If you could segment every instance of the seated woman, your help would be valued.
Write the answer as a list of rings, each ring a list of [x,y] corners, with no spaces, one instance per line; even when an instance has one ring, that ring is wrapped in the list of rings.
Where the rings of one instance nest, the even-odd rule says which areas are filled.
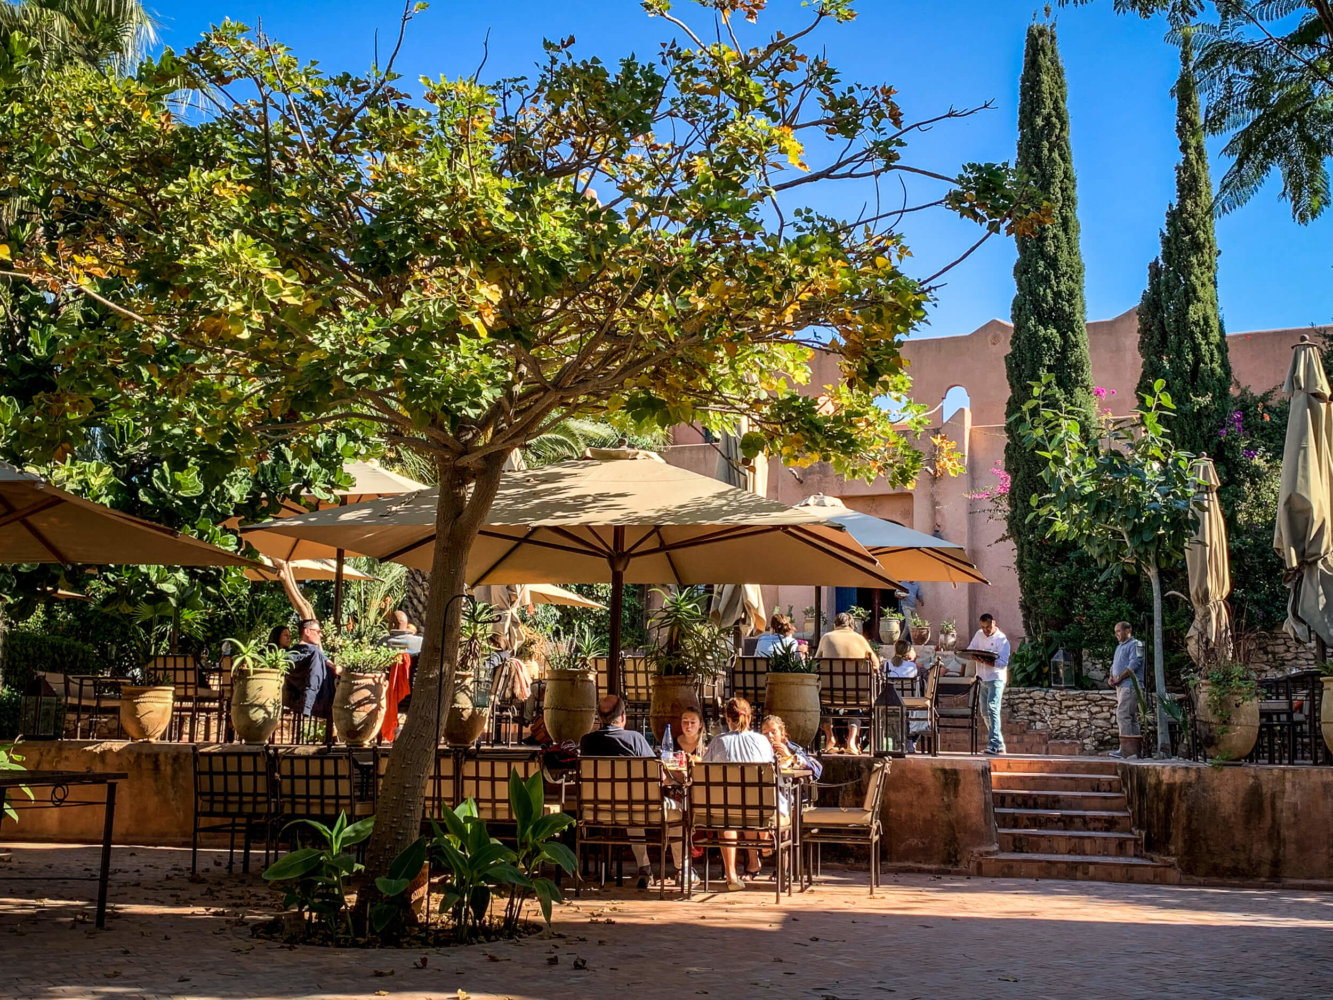
[[[289,649],[292,645],[292,633],[290,627],[286,625],[280,625],[274,627],[271,631],[268,638],[268,644],[283,649]]]
[[[795,632],[794,624],[788,616],[776,612],[770,619],[770,631],[760,636],[756,643],[754,656],[759,657],[770,657],[777,649],[787,649],[794,653],[798,652],[798,644],[794,636]]]
[[[676,748],[697,760],[703,757],[707,741],[701,713],[697,709],[687,708],[681,712],[679,727],[680,731],[675,741]]]
[[[749,702],[742,698],[731,698],[726,704],[724,712],[729,732],[721,733],[709,743],[703,758],[704,762],[745,763],[775,763],[773,745],[763,736],[749,728],[753,713]],[[736,867],[736,848],[723,846],[721,852],[728,891],[742,890],[744,886]],[[757,850],[749,849],[749,863],[744,873],[752,878],[760,874],[761,866]],[[734,831],[722,831],[722,840],[734,840],[738,837]]]
[[[789,738],[784,721],[778,715],[770,715],[765,717],[761,727],[761,734],[767,738],[772,746],[776,761],[785,769],[800,768],[810,770],[816,780],[822,775],[822,763],[813,757],[802,747]]]
[[[918,673],[918,667],[916,661],[917,653],[910,640],[900,639],[895,642],[893,656],[885,663],[887,677],[894,678],[915,678]]]

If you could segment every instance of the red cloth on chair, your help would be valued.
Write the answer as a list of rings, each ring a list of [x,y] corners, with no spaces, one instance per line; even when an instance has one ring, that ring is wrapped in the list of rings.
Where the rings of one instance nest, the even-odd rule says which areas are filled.
[[[384,721],[381,728],[381,735],[383,742],[392,742],[398,727],[398,704],[411,693],[410,680],[411,656],[406,653],[400,653],[390,669],[387,696],[387,706]]]

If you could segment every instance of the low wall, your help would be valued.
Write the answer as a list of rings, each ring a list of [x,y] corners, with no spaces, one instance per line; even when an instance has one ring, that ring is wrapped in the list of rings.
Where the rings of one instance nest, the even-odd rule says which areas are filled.
[[[1318,665],[1314,644],[1303,643],[1282,632],[1270,633],[1261,633],[1248,637],[1246,645],[1248,663],[1260,677],[1279,677],[1298,670],[1316,669]]]
[[[1333,768],[1302,766],[1215,766],[1180,762],[1124,762],[1119,768],[1136,829],[1142,832],[1147,852],[1173,858],[1183,875],[1204,879],[1262,879],[1333,880]]]
[[[1111,690],[1085,690],[1054,688],[1024,688],[1010,687],[1005,689],[1003,707],[1004,713],[1015,721],[1026,723],[1031,730],[1046,732],[1052,740],[1074,740],[1080,742],[1084,753],[1093,753],[1118,746],[1118,732],[1115,716],[1116,694]]]
[[[885,835],[881,858],[884,864],[894,867],[958,871],[970,870],[974,856],[998,850],[996,826],[991,808],[990,764],[982,758],[912,756],[892,759],[881,812]],[[831,804],[859,805],[864,797],[870,758],[857,756],[824,757],[823,784],[851,783],[840,789],[823,791],[834,800]]]

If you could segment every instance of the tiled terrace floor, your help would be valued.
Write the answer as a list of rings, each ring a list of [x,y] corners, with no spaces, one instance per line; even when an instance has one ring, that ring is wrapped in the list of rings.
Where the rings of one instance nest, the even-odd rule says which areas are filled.
[[[690,903],[626,889],[588,895],[558,910],[553,937],[434,951],[292,949],[251,938],[248,925],[274,908],[274,894],[255,876],[230,876],[206,853],[202,881],[188,881],[189,851],[143,848],[116,849],[108,931],[91,930],[93,883],[56,882],[55,875],[95,873],[96,851],[90,848],[19,846],[0,868],[0,997],[129,999],[173,997],[274,1000],[298,997],[492,1000],[496,998],[675,1000],[698,996],[873,1000],[927,998],[1124,1000],[1143,997],[1272,998],[1333,996],[1333,894],[1299,891],[990,880],[919,875],[886,876],[884,890],[871,902],[860,876],[837,871],[826,885],[777,907],[766,889],[698,896]]]

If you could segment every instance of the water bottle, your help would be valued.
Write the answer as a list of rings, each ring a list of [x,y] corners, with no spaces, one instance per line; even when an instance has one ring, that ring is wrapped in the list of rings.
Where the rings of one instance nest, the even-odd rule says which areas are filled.
[[[666,727],[663,739],[661,745],[661,761],[669,766],[673,763],[675,758],[674,749],[674,744],[669,723]]]

